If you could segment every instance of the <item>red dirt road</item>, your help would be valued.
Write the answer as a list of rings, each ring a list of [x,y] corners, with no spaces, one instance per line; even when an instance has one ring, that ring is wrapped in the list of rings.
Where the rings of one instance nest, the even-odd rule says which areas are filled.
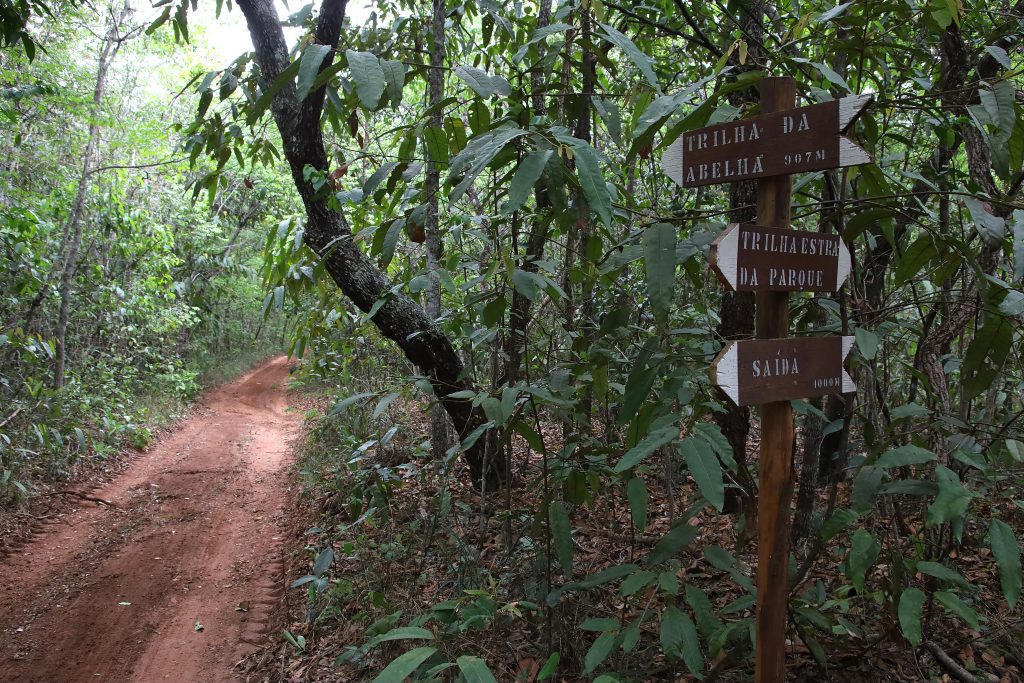
[[[299,417],[286,412],[287,359],[277,358],[207,395],[197,411],[137,459],[116,480],[90,494],[116,504],[109,508],[86,502],[0,563],[0,682],[212,682],[237,680],[231,671],[236,662],[265,641],[284,590],[284,511],[288,502],[286,467],[290,462],[290,442],[297,434]]]

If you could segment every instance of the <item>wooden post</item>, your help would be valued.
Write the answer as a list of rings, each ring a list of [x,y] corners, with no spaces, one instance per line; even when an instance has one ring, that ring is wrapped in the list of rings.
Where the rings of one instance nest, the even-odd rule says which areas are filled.
[[[788,585],[789,521],[792,480],[793,418],[790,401],[778,401],[761,405],[761,440],[759,470],[757,607],[755,683],[781,683],[785,680],[786,632]],[[789,228],[791,223],[792,178],[788,175],[758,180],[757,225]],[[761,291],[756,293],[755,337],[761,339],[787,337],[789,323],[788,292]],[[760,85],[760,103],[762,114],[795,108],[795,85],[792,78],[764,78]]]

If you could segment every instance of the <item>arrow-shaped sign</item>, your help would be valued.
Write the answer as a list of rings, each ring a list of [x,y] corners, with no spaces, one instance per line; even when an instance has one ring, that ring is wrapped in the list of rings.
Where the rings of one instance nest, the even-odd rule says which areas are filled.
[[[710,262],[721,282],[732,291],[799,291],[834,292],[840,288],[851,271],[850,252],[839,236],[746,224],[731,224],[711,245]]]
[[[855,339],[852,335],[831,337],[748,340],[729,343],[716,358],[711,367],[711,383],[721,388],[737,406],[742,406],[856,391],[856,386],[843,367],[843,362],[850,351]]]
[[[850,166],[870,162],[868,153],[842,134],[871,101],[872,95],[859,95],[808,106],[715,125],[685,133],[667,148],[662,158],[662,165],[666,174],[682,187],[692,187]]]

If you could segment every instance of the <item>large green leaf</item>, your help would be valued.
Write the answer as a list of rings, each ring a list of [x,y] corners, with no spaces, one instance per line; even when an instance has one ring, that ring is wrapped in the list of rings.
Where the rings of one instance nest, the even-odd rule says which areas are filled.
[[[542,175],[545,167],[553,154],[553,149],[534,150],[521,161],[514,175],[509,189],[508,200],[501,211],[505,214],[510,214],[520,208],[532,192],[534,187]]]
[[[401,655],[394,660],[373,679],[373,683],[402,683],[425,661],[436,653],[437,647],[420,647],[409,651]]]
[[[1022,569],[1019,544],[1011,527],[1002,521],[994,518],[990,523],[989,530],[989,542],[997,563],[1000,574],[1000,581],[1004,596],[1011,610],[1015,608],[1020,596],[1022,588]]]
[[[368,109],[376,109],[383,94],[386,85],[384,72],[381,66],[380,61],[374,54],[367,52],[359,52],[347,49],[346,54],[350,71],[354,80],[356,92],[363,106]]]
[[[611,43],[622,50],[626,55],[637,67],[651,86],[659,90],[658,80],[653,70],[651,58],[644,53],[625,35],[610,25],[601,23],[600,25]]]
[[[591,674],[597,667],[601,665],[611,652],[615,644],[616,636],[614,632],[605,633],[598,637],[589,649],[585,656],[584,665],[585,663],[584,674]]]
[[[1004,219],[995,215],[984,205],[979,201],[968,196],[963,202],[967,207],[978,232],[987,243],[998,244],[1004,239],[1006,232],[1006,224]]]
[[[675,276],[677,235],[675,226],[667,223],[656,223],[645,230],[643,236],[648,293],[656,320],[662,324],[666,324],[673,300],[676,282]]]
[[[929,561],[920,561],[916,563],[916,569],[920,572],[938,579],[943,582],[955,585],[962,588],[968,588],[970,585],[958,572],[940,563]]]
[[[688,669],[694,674],[699,676],[704,664],[704,659],[700,649],[697,631],[693,622],[688,615],[672,605],[667,605],[663,612],[660,630],[660,642],[664,653],[671,659],[683,659]]]
[[[469,655],[465,655],[457,658],[456,662],[465,680],[465,683],[496,683],[496,679],[487,665],[481,658]]]
[[[685,547],[696,537],[697,529],[687,523],[678,523],[660,539],[650,554],[643,560],[648,567],[667,561]]]
[[[621,473],[633,467],[658,449],[671,441],[679,435],[679,429],[674,425],[669,425],[650,433],[640,442],[626,453],[616,465],[613,471]]]
[[[573,548],[571,534],[571,523],[565,507],[561,501],[553,501],[549,507],[549,520],[551,527],[552,537],[562,572],[567,578],[572,576],[573,556]]]
[[[935,460],[936,456],[932,451],[912,445],[907,444],[890,450],[884,453],[876,462],[876,466],[881,468],[905,466],[910,465],[927,463]]]
[[[975,398],[988,389],[1008,356],[1013,339],[1013,328],[1009,321],[999,316],[991,318],[978,330],[967,349],[960,369],[963,385],[963,390],[967,398]]]
[[[880,546],[871,533],[861,527],[853,536],[851,549],[847,558],[847,564],[852,582],[860,594],[866,593],[865,581],[867,572],[874,563],[880,550]]]
[[[971,499],[971,495],[963,486],[957,474],[944,466],[936,465],[936,481],[939,487],[939,493],[927,511],[926,526],[931,526],[960,519],[966,511]]]
[[[596,153],[591,145],[581,140],[574,140],[573,145],[574,157],[581,187],[588,203],[606,227],[611,227],[612,219],[611,199],[601,171],[599,161]]]
[[[696,482],[703,496],[721,513],[724,505],[724,487],[721,463],[708,444],[702,439],[690,437],[684,440],[680,447],[688,469]]]
[[[296,97],[300,102],[307,97],[314,82],[324,59],[332,49],[330,45],[312,44],[305,49],[302,55],[298,72],[296,88]]]
[[[644,479],[638,476],[635,476],[628,481],[626,488],[627,497],[630,507],[631,516],[633,523],[638,530],[642,531],[646,530],[649,497],[647,488]]]
[[[975,610],[962,600],[955,593],[948,591],[936,591],[934,594],[936,601],[949,611],[963,620],[973,629],[978,630],[981,626],[981,617]]]
[[[405,63],[397,60],[381,60],[380,65],[385,78],[387,95],[393,107],[397,107],[401,102],[403,94],[406,71]]]
[[[484,70],[470,66],[457,66],[453,72],[461,79],[478,95],[483,98],[488,98],[495,94],[507,97],[511,95],[511,86],[505,78],[499,75],[492,76],[487,74]]]
[[[902,592],[898,608],[898,615],[901,629],[910,644],[917,648],[922,642],[922,610],[926,597],[922,591],[915,587],[909,587]]]
[[[934,240],[931,234],[925,233],[919,236],[906,250],[901,257],[895,273],[895,286],[899,287],[917,275],[926,264],[939,255]]]

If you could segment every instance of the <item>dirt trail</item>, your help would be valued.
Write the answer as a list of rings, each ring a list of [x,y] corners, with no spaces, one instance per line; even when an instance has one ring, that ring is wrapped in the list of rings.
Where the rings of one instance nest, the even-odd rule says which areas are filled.
[[[0,682],[210,682],[235,680],[231,669],[238,660],[264,642],[284,590],[283,517],[288,502],[286,469],[299,418],[285,411],[286,360],[279,357],[207,395],[198,411],[137,459],[115,481],[90,494],[115,503],[110,509],[86,502],[20,550],[0,562]]]

